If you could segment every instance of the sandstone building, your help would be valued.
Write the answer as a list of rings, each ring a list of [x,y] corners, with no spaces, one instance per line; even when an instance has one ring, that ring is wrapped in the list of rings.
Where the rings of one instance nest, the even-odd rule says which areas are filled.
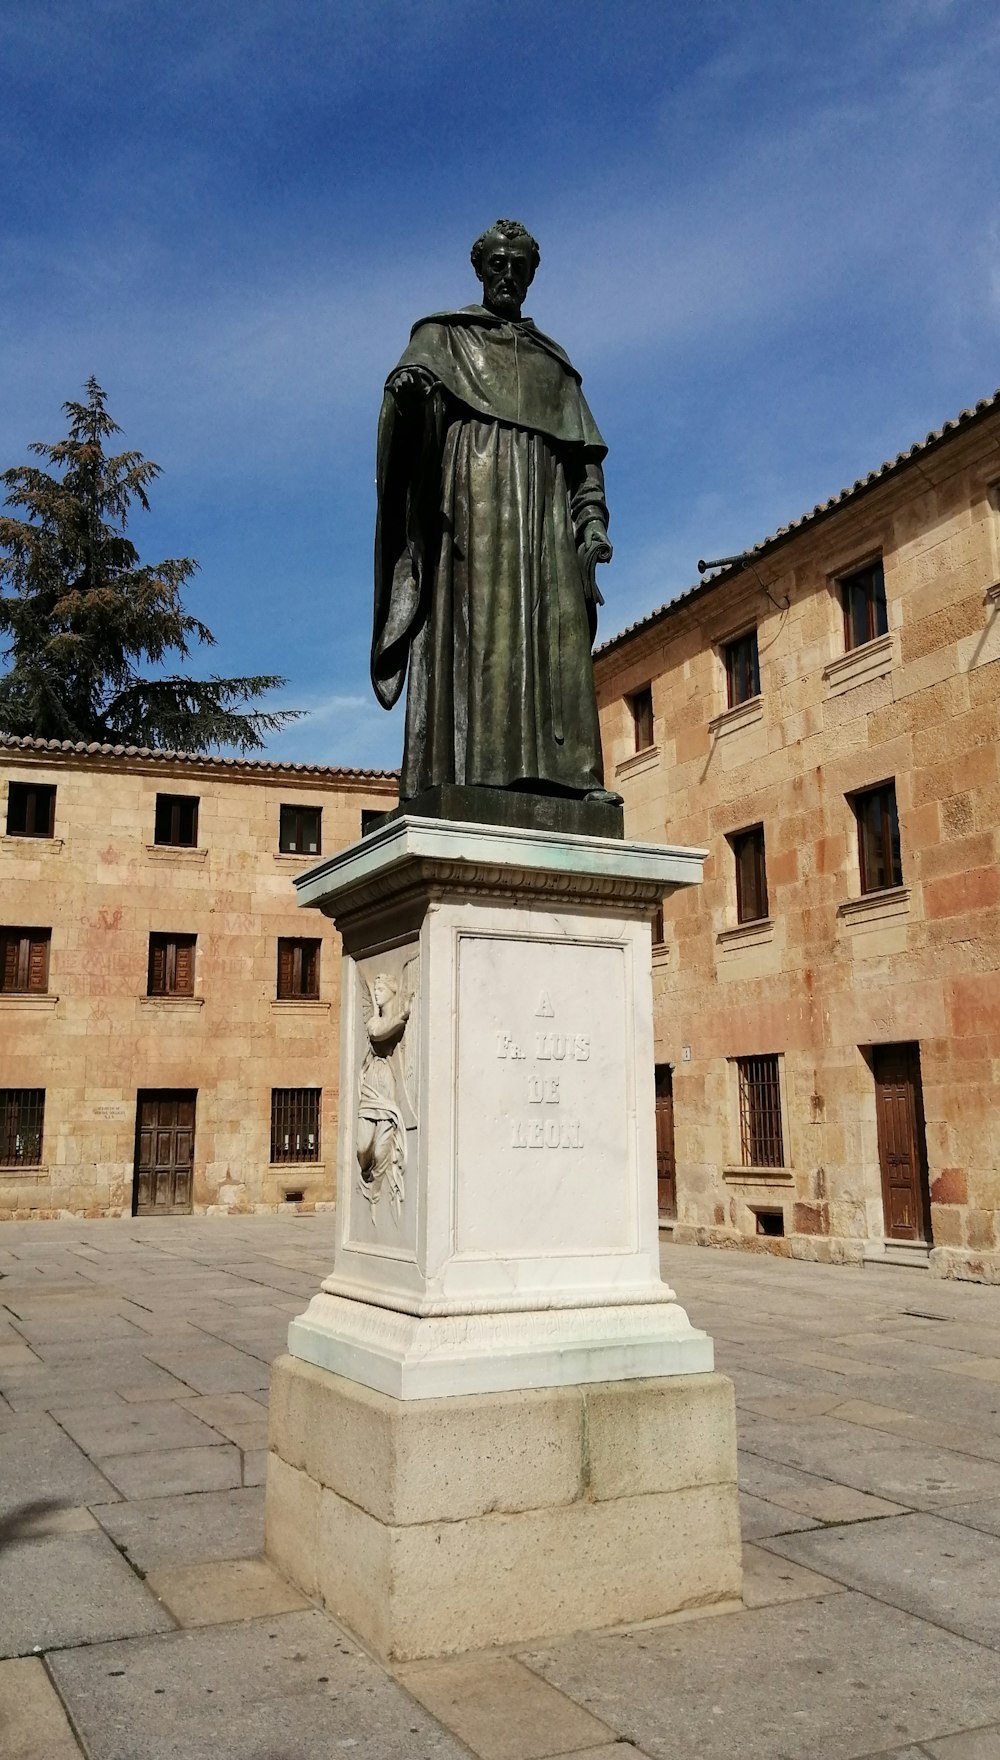
[[[674,1218],[676,1238],[834,1258],[906,1257],[947,1275],[1000,1279],[1000,393],[603,646],[596,663],[608,783],[625,795],[627,836],[706,847],[705,886],[677,893],[659,926],[655,956],[661,1209]]]
[[[293,876],[359,836],[364,811],[385,811],[396,802],[395,774],[0,738],[0,1216],[105,1215],[309,1207],[334,1199],[340,963],[338,937],[323,916],[297,908]]]

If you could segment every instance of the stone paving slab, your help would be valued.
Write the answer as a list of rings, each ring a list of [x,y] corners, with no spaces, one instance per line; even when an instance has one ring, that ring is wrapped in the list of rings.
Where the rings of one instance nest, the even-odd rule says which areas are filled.
[[[235,1489],[243,1483],[242,1458],[238,1449],[231,1445],[220,1443],[214,1446],[200,1446],[136,1454],[104,1457],[96,1463],[121,1495],[130,1500],[172,1496],[183,1493]]]
[[[973,1531],[933,1515],[911,1514],[894,1518],[771,1539],[763,1544],[772,1552],[987,1646],[1000,1650],[1000,1539]]]
[[[255,1389],[266,1387],[269,1381],[269,1368],[254,1357],[221,1343],[196,1348],[185,1341],[181,1344],[164,1346],[157,1344],[147,1353],[149,1359],[185,1383],[195,1394],[217,1394]]]
[[[987,1728],[962,1732],[935,1742],[925,1743],[925,1751],[931,1760],[996,1760],[1000,1752],[1000,1723]]]
[[[561,1750],[594,1760],[684,1752],[685,1760],[811,1758],[824,1760],[1000,1760],[997,1725],[995,1649],[943,1630],[934,1598],[935,1557],[922,1553],[928,1618],[906,1611],[916,1573],[895,1524],[930,1522],[948,1597],[951,1570],[984,1586],[1000,1516],[999,1290],[939,1282],[918,1271],[842,1268],[666,1247],[665,1272],[696,1323],[716,1335],[718,1365],[736,1379],[751,1610],[634,1632],[636,1670],[618,1682],[603,1663],[624,1640],[608,1638],[567,1698],[592,1735]],[[93,1527],[95,1516],[128,1558],[115,1558],[144,1608],[158,1606],[140,1574],[200,1586],[215,1625],[131,1638],[119,1648],[150,1659],[145,1693],[123,1695],[126,1718],[119,1731],[112,1698],[126,1677],[98,1667],[107,1644],[47,1651],[47,1665],[100,1710],[87,1760],[212,1753],[212,1760],[301,1760],[386,1751],[381,1723],[368,1717],[364,1692],[350,1730],[331,1721],[331,1683],[293,1669],[277,1695],[246,1649],[231,1650],[229,1634],[267,1626],[270,1650],[300,1621],[318,1620],[336,1650],[344,1636],[318,1612],[228,1623],[226,1612],[247,1613],[246,1598],[211,1593],[214,1564],[259,1560],[267,1370],[284,1345],[288,1322],[332,1266],[334,1216],[139,1220],[0,1228],[0,1488],[14,1466],[22,1506],[14,1519],[33,1546],[110,1541]],[[783,1546],[827,1539],[842,1531],[895,1607],[844,1583],[844,1567],[786,1555]],[[537,1674],[522,1655],[512,1678],[538,1682],[519,1709],[524,1760],[552,1754],[551,1720],[528,1709],[565,1684]],[[648,1691],[649,1647],[680,1641],[695,1670],[651,1694],[641,1730],[620,1720]],[[449,1757],[499,1738],[467,1726],[465,1746],[406,1698],[403,1751],[418,1760],[429,1730]],[[207,1709],[221,1691],[205,1672],[216,1653],[237,1660],[234,1694],[215,1723]],[[462,1658],[473,1699],[488,1697],[494,1655]],[[192,1659],[180,1687],[153,1678],[156,1654]],[[173,1410],[203,1428],[205,1438],[172,1448]],[[805,1746],[799,1712],[811,1706],[819,1745]],[[70,1417],[84,1450],[53,1421],[51,1410]],[[214,1573],[214,1589],[233,1588],[241,1569]],[[116,1438],[152,1443],[140,1452],[113,1452]],[[179,1702],[181,1722],[164,1720],[165,1699]],[[750,1694],[750,1709],[729,1703],[730,1688]],[[78,1577],[69,1570],[61,1584],[73,1601]],[[39,1480],[56,1493],[29,1504]],[[182,1697],[193,1692],[191,1741]],[[869,1530],[885,1532],[873,1563]],[[558,1659],[585,1641],[550,1647]],[[699,1740],[667,1744],[696,1726]],[[41,1338],[24,1359],[29,1327]]]
[[[943,1518],[960,1523],[988,1534],[1000,1536],[1000,1497],[971,1503],[955,1505],[942,1508],[939,1512]]]
[[[759,1498],[814,1519],[817,1523],[834,1524],[863,1521],[875,1517],[904,1512],[904,1507],[768,1459],[740,1451],[740,1485]]]
[[[52,1415],[63,1430],[92,1458],[149,1453],[153,1451],[218,1445],[218,1434],[176,1401],[156,1403],[125,1404],[104,1408],[55,1408]]]
[[[62,1703],[47,1676],[43,1662],[38,1658],[23,1658],[0,1662],[0,1738],[3,1760],[80,1760],[80,1750],[67,1720]]]
[[[8,1415],[0,1429],[0,1521],[5,1521],[26,1505],[42,1502],[76,1505],[101,1504],[118,1500],[120,1493],[47,1413]]]
[[[116,1638],[172,1630],[175,1623],[140,1582],[105,1535],[99,1532],[19,1541],[0,1547],[0,1656],[12,1657]]]
[[[531,1667],[657,1760],[851,1760],[934,1739],[961,1727],[995,1721],[1000,1704],[1000,1675],[994,1653],[856,1593],[848,1592],[713,1620],[638,1630],[628,1637],[577,1638],[552,1649],[521,1653]]]
[[[818,1525],[814,1519],[742,1491],[739,1496],[741,1535],[745,1543],[788,1533],[810,1529]]]
[[[845,1586],[835,1579],[787,1559],[778,1564],[773,1552],[751,1543],[743,1545],[743,1600],[746,1608],[760,1608],[780,1603],[814,1597],[827,1593],[835,1593]]]
[[[409,1692],[482,1760],[540,1760],[614,1742],[614,1731],[510,1656],[471,1658],[401,1669],[397,1675]]]
[[[883,1434],[855,1426],[847,1427],[830,1418],[820,1418],[791,1425],[761,1418],[743,1426],[742,1448],[747,1452],[791,1464],[872,1495],[881,1495],[895,1502],[926,1510],[1000,1494],[1000,1465]]]
[[[222,1559],[252,1557],[262,1553],[264,1541],[264,1503],[262,1487],[255,1487],[144,1499],[103,1506],[97,1511],[101,1525],[136,1569],[145,1573],[161,1567]]]
[[[468,1760],[469,1750],[446,1731],[376,1664],[361,1653],[324,1614],[313,1611],[264,1620],[178,1632],[157,1639],[98,1645],[54,1655],[50,1662],[55,1683],[92,1760],[236,1760],[321,1760],[343,1754],[349,1760]]]
[[[264,1557],[248,1558],[158,1568],[147,1576],[148,1586],[181,1627],[201,1626],[276,1615],[307,1609],[308,1600],[280,1575]]]

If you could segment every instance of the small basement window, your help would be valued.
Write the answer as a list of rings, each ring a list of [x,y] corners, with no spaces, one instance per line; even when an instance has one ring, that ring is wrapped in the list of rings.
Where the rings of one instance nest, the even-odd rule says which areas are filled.
[[[783,1209],[755,1209],[753,1213],[756,1220],[756,1233],[763,1236],[776,1237],[783,1237],[785,1233]]]

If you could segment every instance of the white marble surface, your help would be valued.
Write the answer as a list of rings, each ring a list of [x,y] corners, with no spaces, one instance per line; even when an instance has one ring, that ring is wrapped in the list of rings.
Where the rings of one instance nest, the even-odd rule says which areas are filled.
[[[611,880],[620,883],[637,879],[668,887],[700,882],[706,851],[676,846],[459,823],[407,816],[377,830],[295,878],[299,904],[321,906],[335,916],[338,898],[409,859],[445,863],[462,862],[473,868],[490,867]]]
[[[675,1300],[667,1303],[420,1318],[321,1291],[289,1329],[289,1353],[295,1357],[399,1399],[414,1399],[704,1373],[715,1367],[712,1338],[691,1326],[686,1313]]]
[[[314,871],[299,890],[329,915],[350,914],[342,988],[337,1244],[333,1269],[308,1313],[292,1324],[291,1354],[404,1396],[630,1377],[710,1369],[711,1342],[693,1332],[658,1270],[650,909],[653,900],[700,873],[700,852],[403,819]]]

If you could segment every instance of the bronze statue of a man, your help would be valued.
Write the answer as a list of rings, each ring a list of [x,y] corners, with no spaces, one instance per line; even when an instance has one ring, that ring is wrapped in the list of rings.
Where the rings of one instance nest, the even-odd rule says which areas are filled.
[[[387,709],[397,701],[409,668],[400,798],[404,802],[438,785],[450,783],[614,800],[605,794],[591,652],[596,626],[596,562],[610,560],[602,463],[606,448],[582,393],[579,375],[562,349],[520,313],[540,258],[537,244],[521,224],[500,219],[472,246],[472,263],[483,286],[483,304],[432,314],[414,324],[409,345],[387,381],[379,426],[374,635],[371,666],[375,694]]]

